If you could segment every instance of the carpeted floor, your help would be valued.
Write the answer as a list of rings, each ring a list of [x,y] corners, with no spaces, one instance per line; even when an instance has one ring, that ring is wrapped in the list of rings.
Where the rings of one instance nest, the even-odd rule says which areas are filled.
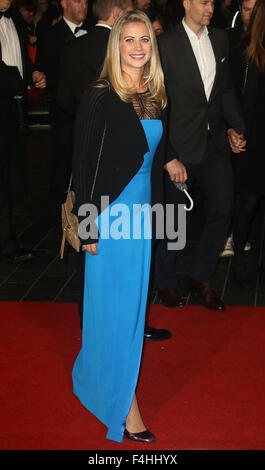
[[[250,450],[265,449],[265,373],[265,308],[243,307],[228,307],[226,313],[219,315],[199,306],[188,306],[181,310],[164,308],[159,305],[152,305],[149,315],[151,326],[169,328],[173,337],[168,341],[153,343],[145,343],[137,396],[145,424],[157,435],[157,442],[148,446],[148,450],[193,449],[233,449]],[[0,342],[1,372],[0,406],[1,410],[0,431],[0,448],[6,450],[12,449],[101,450],[147,449],[147,446],[135,445],[126,440],[121,445],[105,439],[106,428],[82,406],[72,392],[71,372],[74,360],[81,346],[81,335],[76,304],[67,303],[9,302],[0,302]]]

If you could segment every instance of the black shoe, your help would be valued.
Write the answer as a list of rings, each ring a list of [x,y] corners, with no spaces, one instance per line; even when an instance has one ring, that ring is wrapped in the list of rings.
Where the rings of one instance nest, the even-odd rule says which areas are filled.
[[[148,430],[138,433],[133,433],[129,432],[125,427],[124,434],[124,436],[129,440],[139,443],[151,443],[156,441],[156,437]]]
[[[28,250],[18,249],[6,256],[5,257],[10,260],[18,263],[21,262],[32,260],[34,257],[33,253],[30,251]]]
[[[144,337],[144,341],[147,342],[160,341],[168,339],[172,336],[170,332],[168,330],[164,329],[157,329],[147,325],[145,326]]]
[[[215,292],[211,287],[209,283],[196,281],[191,279],[190,286],[191,292],[195,294],[193,295],[200,296],[205,306],[210,309],[219,312],[224,312],[225,310],[225,306],[224,304],[219,298]]]
[[[159,289],[158,292],[159,298],[162,305],[169,308],[182,308],[185,306],[185,302],[183,298],[181,297],[176,288],[168,288],[164,289]]]

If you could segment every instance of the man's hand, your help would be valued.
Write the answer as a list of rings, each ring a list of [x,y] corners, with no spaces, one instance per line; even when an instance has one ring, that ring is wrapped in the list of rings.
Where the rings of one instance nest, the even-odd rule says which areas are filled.
[[[246,149],[244,148],[246,144],[246,140],[244,138],[243,134],[239,134],[233,129],[231,128],[227,130],[230,146],[231,148],[234,153],[239,153],[243,151],[246,151]]]
[[[46,77],[43,72],[41,72],[35,71],[34,73],[33,71],[32,77],[34,84],[35,87],[38,88],[45,88],[46,86]]]
[[[188,178],[185,166],[178,160],[176,158],[164,165],[164,170],[168,171],[170,179],[175,182],[185,183]]]

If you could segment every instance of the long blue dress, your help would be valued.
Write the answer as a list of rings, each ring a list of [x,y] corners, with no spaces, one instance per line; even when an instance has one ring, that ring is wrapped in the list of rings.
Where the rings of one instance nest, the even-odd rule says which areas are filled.
[[[86,253],[83,314],[83,331],[82,348],[75,362],[72,375],[74,393],[85,407],[109,428],[106,438],[123,443],[123,435],[126,424],[126,419],[132,403],[138,378],[142,351],[151,256],[150,210],[151,198],[151,170],[153,158],[163,130],[160,119],[141,120],[150,149],[144,156],[144,162],[137,173],[114,202],[99,215],[98,222],[100,237],[98,245],[98,256]],[[106,238],[106,227],[108,214],[111,237]],[[142,204],[148,204],[143,209]]]

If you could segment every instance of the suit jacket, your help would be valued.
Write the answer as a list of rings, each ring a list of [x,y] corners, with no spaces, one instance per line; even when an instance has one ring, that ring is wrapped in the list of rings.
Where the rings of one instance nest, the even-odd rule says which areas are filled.
[[[102,26],[96,26],[85,35],[78,38],[66,46],[61,57],[61,70],[58,89],[58,103],[63,110],[72,115],[75,115],[79,102],[84,91],[88,85],[98,78],[104,61],[110,32],[109,28]]]
[[[99,214],[101,211],[101,196],[109,196],[109,203],[114,201],[140,168],[144,160],[144,154],[149,151],[149,148],[143,128],[132,104],[123,102],[114,90],[107,88],[97,88],[89,87],[83,95],[78,111],[75,124],[74,148],[72,165],[73,179],[76,201],[73,211],[77,216],[79,207],[86,203],[94,203],[98,209]],[[163,136],[159,144],[153,161],[151,177],[152,189],[152,204],[163,202],[163,165],[165,161],[165,148],[167,125],[167,108],[161,112],[161,118],[164,130]],[[99,154],[105,124],[106,122],[106,132],[97,176],[95,181],[94,192],[91,199],[91,190],[93,186]],[[83,240],[84,244],[91,243],[95,240]]]
[[[2,54],[1,41],[0,44],[0,144],[1,148],[0,157],[0,163],[7,163],[9,160],[9,151],[14,127],[16,123],[16,112],[14,96],[19,95],[23,95],[26,91],[26,84],[30,81],[34,67],[29,58],[27,50],[27,39],[22,16],[15,8],[11,7],[11,17],[16,28],[19,40],[23,67],[23,80],[17,67],[13,66],[7,66],[2,59]]]
[[[228,59],[229,55],[227,33],[223,30],[208,28],[210,41],[211,41],[216,61],[216,75],[209,101],[207,101],[199,69],[189,40],[181,21],[174,30],[159,36],[159,46],[162,64],[164,71],[167,91],[169,99],[170,110],[169,129],[169,152],[172,153],[172,147],[175,151],[175,156],[185,164],[196,164],[202,160],[206,148],[208,123],[215,142],[224,155],[228,155],[230,151],[227,135],[227,128],[232,127],[238,132],[244,133],[245,129],[244,123],[239,111],[237,101],[230,78]]]
[[[36,66],[46,74],[47,84],[52,96],[52,105],[56,107],[56,97],[60,68],[60,59],[62,51],[66,44],[74,39],[75,36],[62,17],[62,19],[54,25],[40,37],[37,47],[36,61],[35,59]]]

